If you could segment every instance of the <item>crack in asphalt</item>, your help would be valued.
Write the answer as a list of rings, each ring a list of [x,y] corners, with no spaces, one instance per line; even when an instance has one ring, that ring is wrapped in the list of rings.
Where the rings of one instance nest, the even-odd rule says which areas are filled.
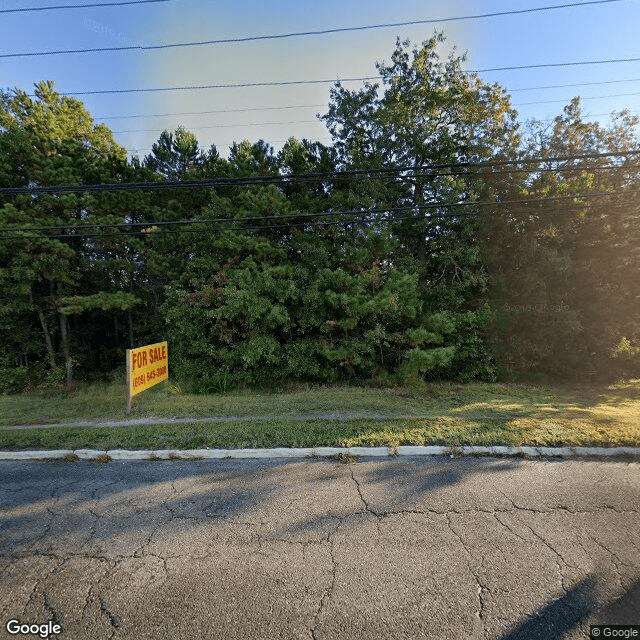
[[[350,516],[344,516],[340,521],[332,532],[328,532],[326,540],[329,544],[329,553],[332,563],[331,582],[321,599],[314,617],[314,624],[310,631],[312,640],[318,640],[317,631],[321,614],[332,594],[335,587],[337,568],[338,564],[334,554],[334,541],[331,536],[335,536],[344,519]]]
[[[556,557],[560,559],[565,567],[577,568],[567,563],[562,555],[545,539],[534,530],[530,525],[523,523],[533,534],[537,538],[550,550],[554,553]],[[562,571],[560,564],[556,558],[555,563],[557,567],[560,578],[559,581],[560,586],[565,594],[565,595],[569,594],[564,584],[565,576]]]
[[[65,562],[65,558],[61,560],[48,554],[42,554],[43,556],[57,561],[54,565],[43,574],[36,578],[35,579],[33,587],[30,593],[29,598],[23,610],[23,615],[25,614],[30,605],[34,602],[37,595],[38,589],[42,582],[43,582],[59,568]],[[48,602],[48,598],[45,592],[43,592],[44,603],[44,608],[47,609]],[[33,553],[29,555],[24,557],[33,557]]]
[[[459,541],[464,551],[467,558],[467,566],[470,574],[476,583],[477,591],[478,607],[476,613],[482,628],[482,635],[486,638],[486,631],[484,625],[484,604],[483,593],[486,589],[488,591],[490,590],[481,583],[479,575],[471,566],[471,561],[473,556],[465,544],[461,536],[453,527],[450,516],[447,513],[446,518],[448,527],[451,532]]]
[[[110,637],[111,639],[115,635],[115,631],[120,627],[120,623],[117,617],[108,609],[104,600],[101,596],[97,596],[100,604],[100,611],[102,615],[106,617],[113,630]]]
[[[358,495],[364,506],[365,512],[369,512],[376,516],[380,515],[370,509],[370,508],[362,493],[360,485],[357,479],[355,478],[354,473],[353,467],[354,466],[350,465],[350,472],[351,478],[355,484]]]
[[[621,561],[619,557],[612,551],[594,537],[589,535],[589,539],[596,543],[596,545],[603,549],[611,556],[611,560],[618,583],[619,583],[621,592],[624,592],[624,586],[622,580],[622,574],[618,565],[621,564],[626,566],[630,566],[625,563]]]
[[[51,605],[49,601],[49,597],[47,592],[43,591],[43,604],[45,611],[49,611],[49,619],[53,621],[54,623],[62,625],[61,619],[57,612]]]
[[[351,477],[356,486],[358,495],[364,506],[364,512],[356,512],[352,515],[360,515],[364,513],[372,514],[376,519],[376,524],[379,536],[382,536],[381,523],[382,518],[392,514],[384,512],[380,513],[373,510],[364,497],[359,481],[355,477],[353,467],[353,465],[350,465],[350,471]]]
[[[501,518],[501,514],[514,514],[520,511],[541,516],[561,512],[576,516],[580,514],[601,514],[610,511],[620,514],[638,514],[638,510],[620,510],[609,504],[596,509],[574,510],[562,505],[541,509],[519,505],[505,493],[501,492],[511,507],[490,510],[480,507],[440,510],[428,508],[420,509],[383,509],[377,510],[365,497],[366,481],[356,477],[353,465],[349,465],[349,473],[362,506],[361,511],[356,504],[345,514],[327,516],[338,521],[322,538],[311,541],[300,541],[257,534],[258,550],[251,552],[263,555],[268,544],[275,541],[302,546],[303,560],[307,549],[311,545],[327,545],[331,562],[331,577],[329,585],[324,589],[313,618],[313,626],[308,630],[313,640],[318,640],[319,626],[333,596],[337,580],[336,535],[347,519],[374,516],[380,535],[382,519],[390,516],[415,514],[444,516],[452,534],[457,538],[465,553],[469,573],[475,582],[477,594],[477,617],[480,621],[483,637],[487,636],[485,604],[486,594],[493,591],[482,583],[479,568],[474,569],[473,563],[477,558],[466,545],[461,534],[454,528],[453,515],[468,516],[475,514],[490,514],[504,528],[521,541],[532,543],[531,539],[522,535]],[[86,619],[91,603],[99,604],[100,613],[110,625],[112,639],[122,622],[112,611],[100,592],[100,585],[127,559],[141,559],[151,556],[161,560],[166,581],[168,577],[167,558],[189,557],[189,553],[165,556],[148,551],[160,527],[175,520],[192,520],[205,523],[208,518],[221,520],[230,524],[261,528],[273,520],[261,518],[260,524],[238,520],[223,513],[208,513],[217,503],[201,509],[204,518],[178,514],[180,507],[175,501],[177,496],[186,492],[193,487],[186,487],[179,491],[176,487],[176,480],[169,483],[171,489],[156,506],[166,510],[167,517],[160,516],[148,533],[147,540],[130,554],[107,557],[99,554],[40,552],[30,553],[26,551],[10,554],[8,558],[26,558],[43,557],[55,560],[55,566],[35,580],[24,611],[34,604],[39,595],[43,596],[44,608],[55,622],[60,623],[60,616],[51,605],[48,593],[41,588],[42,582],[72,558],[83,557],[107,562],[106,572],[88,590],[81,618]],[[63,505],[56,489],[48,496],[52,501],[42,512],[41,518],[46,520],[44,532],[34,540],[41,541],[49,536],[55,519],[62,516],[68,506]],[[525,527],[553,553],[563,592],[568,596],[563,570],[580,568],[569,563],[556,548],[530,525],[518,520],[518,524]],[[110,518],[108,511],[101,509],[100,498],[96,499],[94,495],[104,491],[104,485],[90,490],[92,504],[87,508],[93,519],[89,531],[89,541],[97,536],[99,518]],[[622,561],[618,555],[603,543],[589,536],[592,541],[610,555],[621,589],[623,585],[620,565],[627,567],[635,566]],[[126,507],[134,512],[138,508],[134,501]],[[589,558],[593,553],[588,553],[581,541],[576,540]],[[289,500],[286,510],[296,501]],[[122,484],[119,480],[109,485]],[[633,548],[639,548],[631,541]]]

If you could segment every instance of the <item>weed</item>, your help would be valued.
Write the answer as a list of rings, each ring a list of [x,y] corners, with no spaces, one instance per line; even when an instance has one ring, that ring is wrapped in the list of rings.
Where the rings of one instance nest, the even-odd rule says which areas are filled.
[[[76,462],[80,460],[80,458],[77,454],[73,453],[68,453],[62,458],[60,460],[61,463],[69,463]]]
[[[101,464],[107,463],[111,461],[112,461],[112,459],[108,454],[104,453],[99,455],[95,458],[92,460],[95,462]]]
[[[346,464],[357,463],[358,457],[353,455],[344,453],[338,453],[327,457],[330,458],[329,459]]]

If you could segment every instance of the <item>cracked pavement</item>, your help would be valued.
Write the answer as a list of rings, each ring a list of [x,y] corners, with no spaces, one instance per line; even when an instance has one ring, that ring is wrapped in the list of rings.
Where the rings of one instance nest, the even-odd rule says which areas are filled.
[[[64,640],[178,639],[182,640],[404,638],[501,640],[588,639],[590,624],[640,624],[640,464],[636,462],[536,460],[458,457],[360,460],[350,464],[327,459],[76,462],[0,462],[0,638],[16,638],[4,628],[10,618],[37,625],[51,620],[62,626]]]

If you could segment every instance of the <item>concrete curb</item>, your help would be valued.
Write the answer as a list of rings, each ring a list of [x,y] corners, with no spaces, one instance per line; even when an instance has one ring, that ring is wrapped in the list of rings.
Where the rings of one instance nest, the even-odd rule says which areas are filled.
[[[357,457],[436,456],[460,457],[464,456],[517,457],[529,459],[559,458],[563,459],[633,457],[640,463],[640,447],[552,447],[468,446],[458,447],[436,446],[401,446],[397,447],[332,447],[253,449],[135,450],[114,449],[110,450],[92,450],[86,449],[38,451],[0,451],[0,461],[61,460],[97,460],[105,463],[108,459],[121,461],[130,460],[179,460],[216,459],[263,459],[331,457],[338,455],[348,455]]]

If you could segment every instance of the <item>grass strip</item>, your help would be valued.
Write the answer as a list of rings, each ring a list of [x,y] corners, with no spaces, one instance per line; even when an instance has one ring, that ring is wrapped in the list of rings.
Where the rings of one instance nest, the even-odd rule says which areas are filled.
[[[125,394],[122,386],[113,384],[78,385],[70,391],[52,390],[0,396],[0,426],[70,422],[89,419],[122,419],[127,418],[287,415],[327,413],[338,411],[403,415],[440,415],[447,413],[483,415],[488,412],[496,417],[509,417],[554,409],[564,410],[591,407],[601,399],[597,389],[567,390],[558,387],[544,388],[513,384],[475,383],[471,384],[431,383],[413,387],[376,388],[349,386],[302,386],[269,391],[240,390],[227,393],[198,395],[180,392],[177,386],[163,383],[134,398],[132,412],[125,417]],[[611,395],[617,399],[631,399],[633,393],[640,394],[640,384],[631,389],[619,389]]]
[[[457,446],[468,445],[489,446],[493,445],[572,446],[640,446],[640,428],[634,425],[605,425],[581,420],[558,420],[553,423],[528,418],[471,420],[453,417],[388,420],[356,419],[347,421],[315,420],[300,422],[269,420],[244,421],[219,423],[141,426],[109,428],[70,428],[0,431],[0,448],[4,450],[89,448],[96,449],[129,449],[260,448],[283,447],[437,445]]]

